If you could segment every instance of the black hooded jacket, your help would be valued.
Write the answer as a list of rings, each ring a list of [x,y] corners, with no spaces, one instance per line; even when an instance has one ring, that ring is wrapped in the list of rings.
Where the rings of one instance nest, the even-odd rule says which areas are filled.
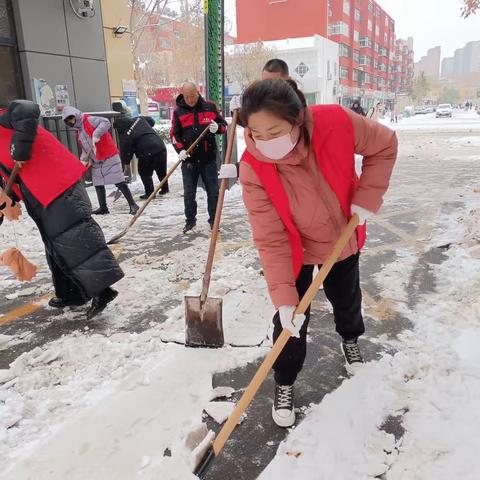
[[[206,127],[214,120],[220,126],[216,134],[224,134],[227,129],[227,123],[219,111],[215,103],[206,100],[200,95],[196,105],[192,108],[186,104],[182,93],[176,99],[177,107],[173,114],[172,123],[172,128],[170,134],[172,141],[174,147],[178,153],[183,150],[187,150],[194,142]],[[216,147],[215,135],[209,132],[196,147],[191,155],[186,162],[201,163],[205,163],[216,160],[217,146]]]
[[[123,164],[129,164],[134,154],[140,159],[156,155],[166,150],[165,144],[154,129],[152,128],[155,122],[151,117],[144,116],[134,117],[124,114],[115,120],[114,127],[117,131],[119,135],[121,160]]]

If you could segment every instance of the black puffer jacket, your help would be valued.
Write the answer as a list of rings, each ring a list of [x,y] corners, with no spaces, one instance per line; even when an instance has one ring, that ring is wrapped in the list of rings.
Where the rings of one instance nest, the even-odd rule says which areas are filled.
[[[139,158],[144,158],[158,154],[166,150],[165,144],[152,127],[155,123],[151,117],[139,117],[135,118],[128,115],[123,115],[115,120],[114,127],[119,134],[121,159],[123,164],[129,164],[134,154]]]
[[[185,101],[182,93],[176,98],[177,108],[174,112],[172,120],[172,128],[170,134],[172,141],[174,147],[178,153],[183,150],[187,150],[194,142],[205,128],[214,120],[219,126],[218,134],[224,134],[227,129],[227,123],[218,110],[216,105],[212,102],[204,99],[200,96],[197,104],[193,107],[188,106]],[[186,162],[205,163],[212,161],[216,161],[217,148],[215,139],[215,135],[208,132]]]
[[[120,280],[125,275],[107,245],[101,227],[91,218],[91,204],[83,184],[78,182],[64,192],[45,208],[30,192],[20,178],[16,177],[27,211],[38,227],[47,252],[61,271],[73,282],[86,297],[97,297],[104,289]],[[30,159],[37,131],[37,122],[33,120],[39,106],[30,101],[15,101],[15,105],[9,105],[8,112],[2,116],[0,127],[15,129],[11,144],[19,145],[14,150],[14,159],[24,161]],[[10,155],[9,151],[0,151],[0,157]],[[59,140],[50,134],[52,145]],[[3,166],[4,173],[8,176],[11,172]],[[54,174],[62,175],[62,171]],[[48,175],[45,180],[48,184]],[[35,157],[29,161],[35,161]]]

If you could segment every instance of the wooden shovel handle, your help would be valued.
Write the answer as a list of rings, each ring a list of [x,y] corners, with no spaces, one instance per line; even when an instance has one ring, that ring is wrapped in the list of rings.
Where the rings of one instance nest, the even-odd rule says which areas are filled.
[[[228,185],[228,179],[224,177],[221,182],[212,232],[204,276],[203,278],[202,289],[200,297],[200,303],[203,307],[207,298],[210,283],[214,257],[217,243],[220,223],[226,189]],[[233,113],[232,121],[230,130],[230,134],[227,141],[227,148],[224,163],[225,165],[230,163],[232,154],[234,141],[236,140],[236,128],[238,121],[239,112],[237,108]]]
[[[291,335],[289,331],[284,329],[267,355],[236,406],[234,410],[217,436],[213,443],[213,449],[216,456],[219,454],[253,398],[268,374],[273,365],[288,341]],[[303,314],[307,309],[313,300],[318,290],[349,241],[359,223],[359,217],[355,213],[335,245],[332,252],[323,265],[297,307],[296,314]]]
[[[19,162],[15,162],[13,169],[9,177],[4,190],[5,194],[8,195],[10,194],[12,186],[16,179],[20,170],[20,164]]]

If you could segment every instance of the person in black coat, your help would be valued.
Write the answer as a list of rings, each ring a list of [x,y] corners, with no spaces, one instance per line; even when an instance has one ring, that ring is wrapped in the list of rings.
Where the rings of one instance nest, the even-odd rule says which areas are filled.
[[[184,202],[186,222],[183,232],[185,233],[194,228],[196,224],[197,208],[196,195],[198,180],[200,176],[206,188],[208,202],[209,224],[213,227],[219,191],[217,166],[216,162],[217,150],[215,135],[226,134],[227,123],[219,111],[215,103],[204,99],[200,94],[196,85],[190,81],[182,85],[182,92],[176,99],[177,107],[173,113],[170,136],[174,147],[183,163],[182,172],[184,191]],[[207,126],[209,131],[193,150],[189,156],[186,151],[195,141]]]
[[[38,126],[40,111],[38,104],[25,100],[13,100],[5,110],[0,110],[0,179],[3,184],[9,177],[16,162],[20,162],[21,168],[13,187],[14,200],[23,200],[28,213],[39,229],[46,253],[46,259],[51,271],[56,296],[49,301],[49,305],[56,308],[84,304],[93,299],[87,313],[87,318],[91,318],[100,313],[119,293],[110,287],[124,277],[124,273],[107,245],[101,227],[91,218],[91,203],[81,179],[86,169],[71,152],[50,133]]]
[[[366,116],[366,114],[359,101],[354,101],[352,105],[351,110],[360,115],[365,116]]]
[[[140,177],[144,186],[145,193],[139,197],[146,200],[154,190],[153,174],[154,170],[160,182],[163,180],[167,173],[167,151],[163,141],[153,128],[155,122],[152,117],[146,116],[141,116],[134,119],[128,112],[124,101],[119,101],[112,104],[113,110],[123,114],[115,120],[114,127],[119,134],[120,152],[123,165],[129,165],[134,154],[137,156],[139,163],[138,168]],[[160,195],[164,195],[169,192],[168,180],[159,191]]]

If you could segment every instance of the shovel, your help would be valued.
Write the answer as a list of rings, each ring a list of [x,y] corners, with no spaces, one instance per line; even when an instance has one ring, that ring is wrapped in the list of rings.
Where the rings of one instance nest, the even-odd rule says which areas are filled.
[[[208,297],[208,292],[210,283],[214,257],[219,232],[219,228],[223,206],[226,189],[229,181],[227,178],[222,178],[221,183],[209,249],[200,297],[185,296],[186,334],[185,345],[191,347],[203,347],[218,348],[224,346],[224,340],[222,316],[222,299]],[[236,138],[236,127],[238,119],[238,110],[234,110],[233,116],[224,164],[229,164],[231,160],[233,145]]]
[[[177,168],[182,162],[181,160],[178,160],[173,167],[169,170],[167,174],[143,204],[138,211],[132,218],[129,223],[124,230],[110,239],[107,243],[107,245],[111,245],[116,243],[127,234],[131,227],[135,224],[138,219],[143,213],[146,208],[155,197]],[[201,133],[191,146],[187,149],[187,154],[191,154],[193,150],[209,130],[209,126],[207,126]]]
[[[211,445],[207,445],[207,449],[205,453],[205,441],[193,452],[193,456],[200,459],[193,473],[203,479],[212,461],[218,457],[225,444],[258,390],[268,374],[273,365],[288,341],[291,335],[290,330],[284,329],[280,335],[259,368],[237,404],[234,410]],[[304,313],[312,302],[318,290],[327,276],[349,241],[359,223],[359,217],[355,213],[335,245],[332,252],[319,271],[305,294],[296,309],[295,315]]]

